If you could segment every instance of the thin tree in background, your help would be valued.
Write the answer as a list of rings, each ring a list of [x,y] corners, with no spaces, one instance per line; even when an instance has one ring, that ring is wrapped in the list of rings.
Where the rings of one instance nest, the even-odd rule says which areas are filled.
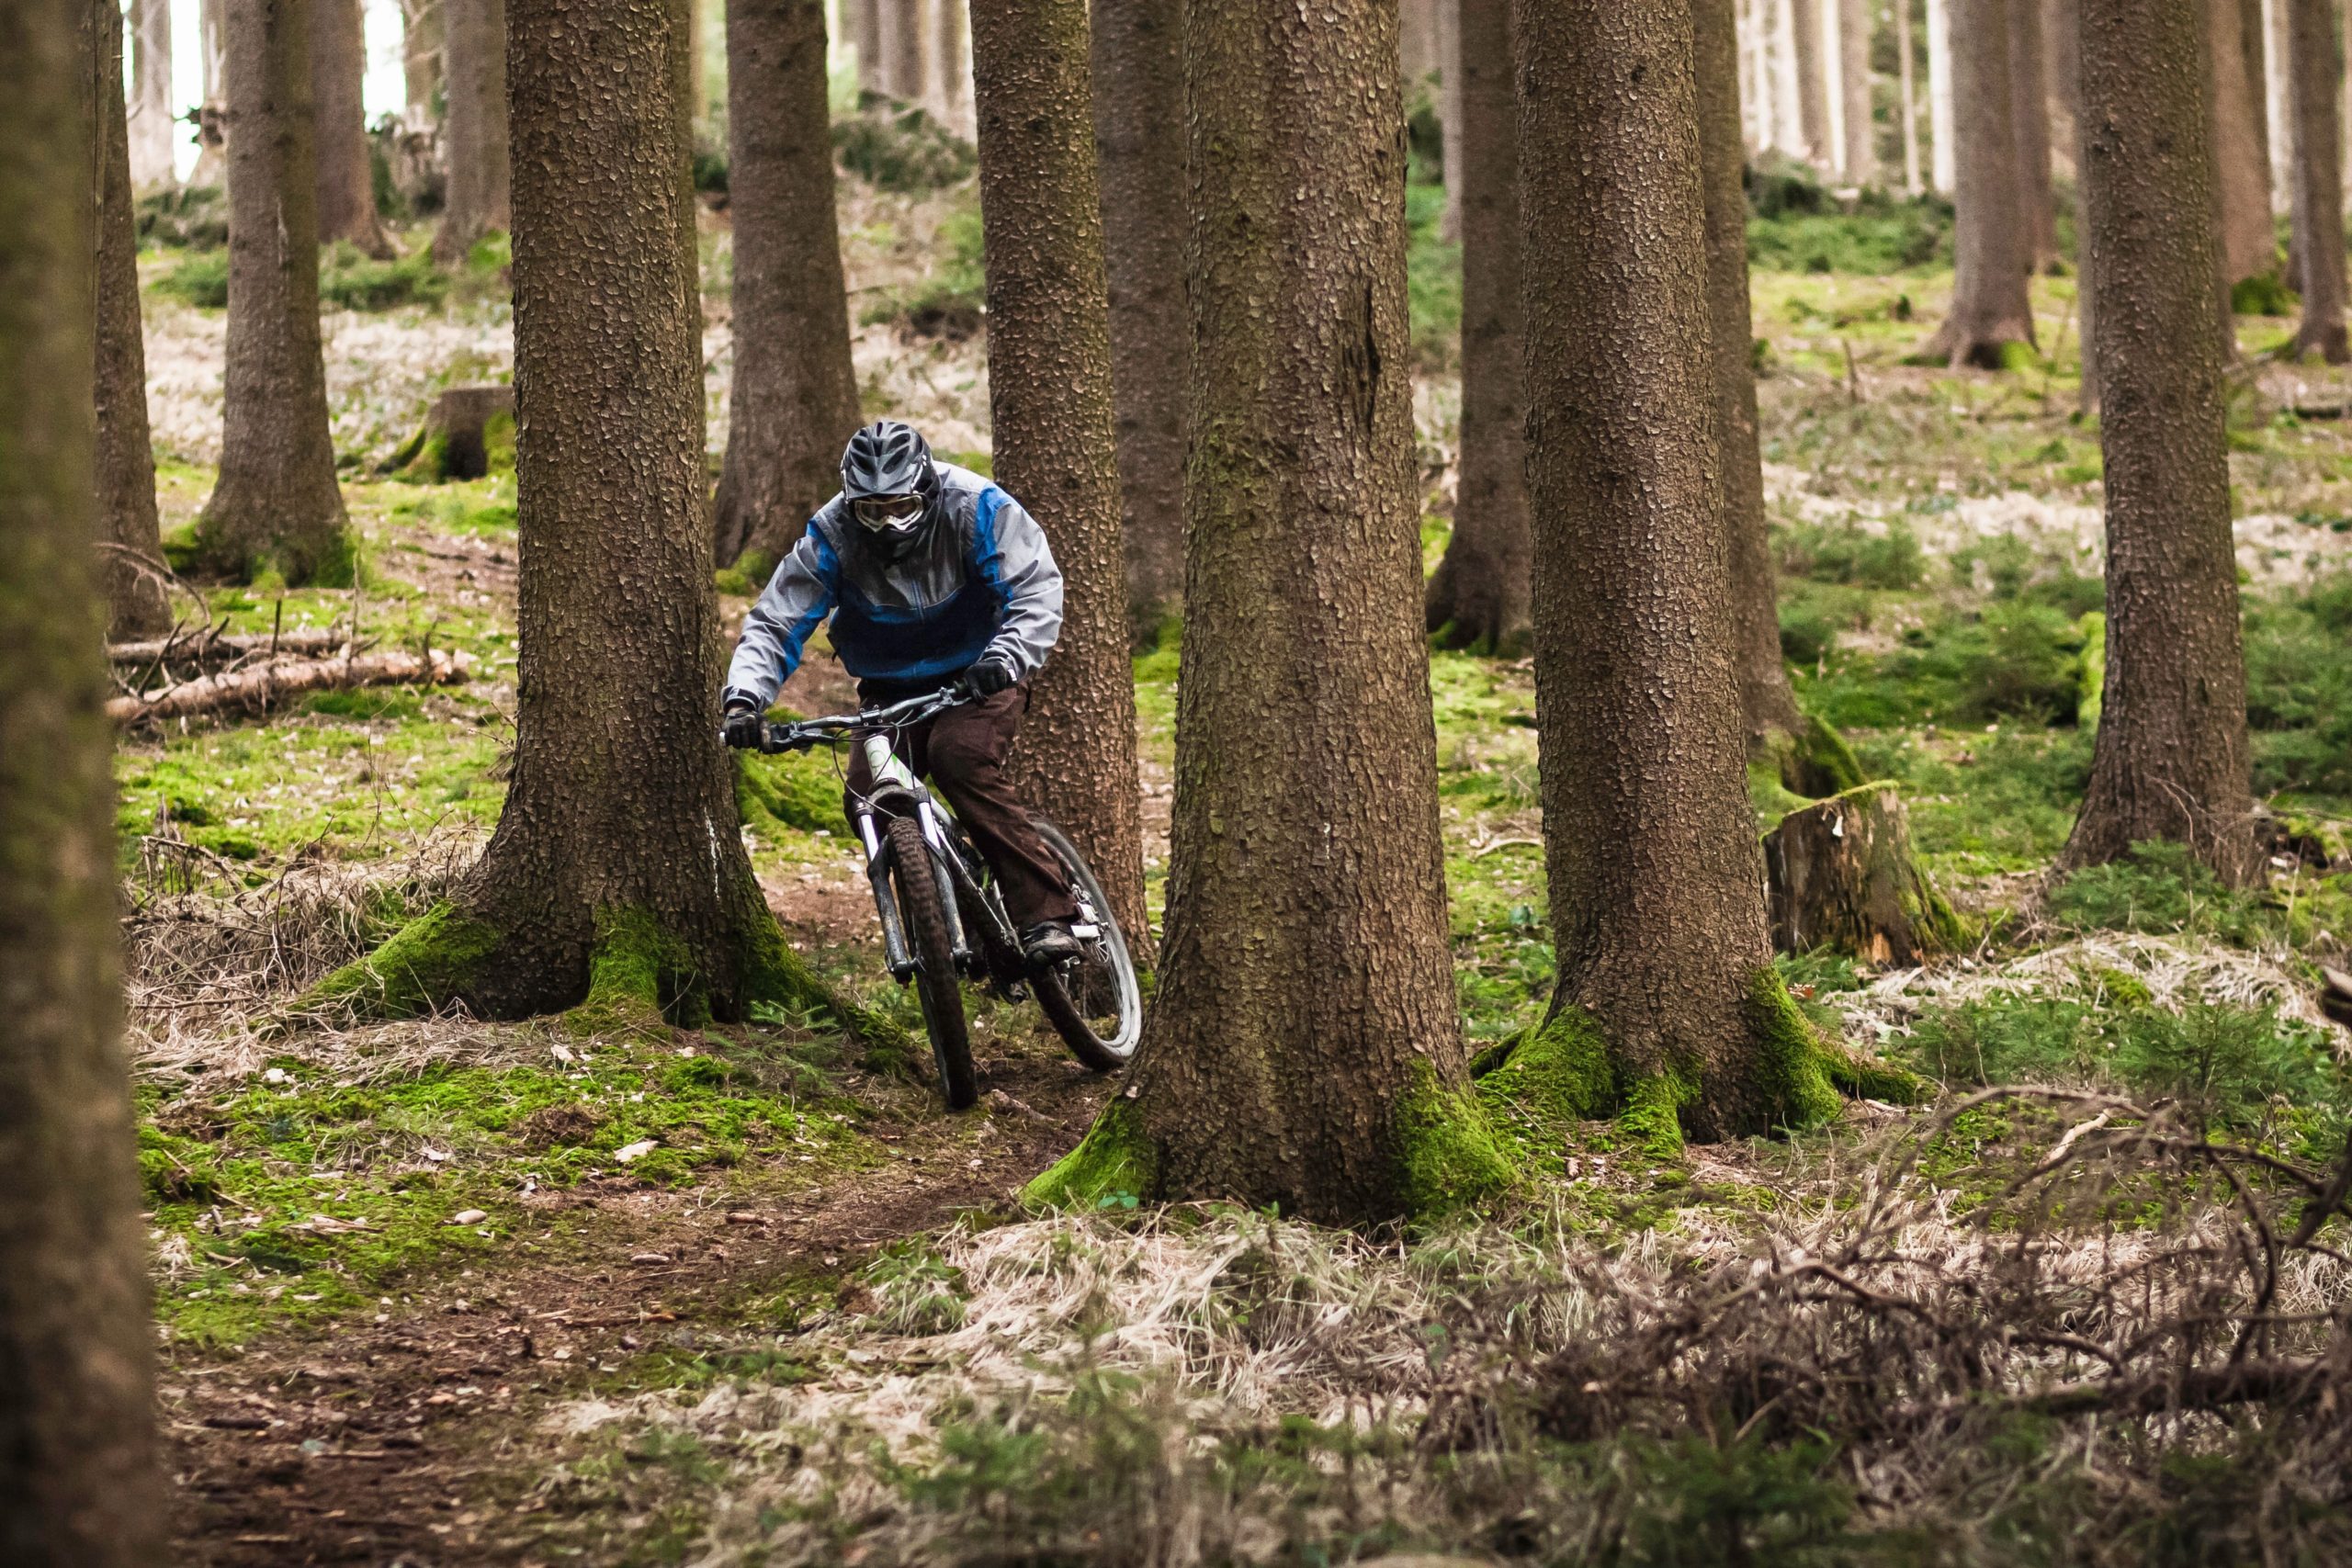
[[[2027,262],[2032,272],[2047,271],[2059,259],[2052,176],[2051,125],[2048,101],[2041,0],[2006,0],[2009,30],[2010,102],[2018,171],[2018,199]]]
[[[1581,1115],[1622,1111],[1629,1129],[1654,1151],[1817,1121],[1838,1108],[1822,1050],[1774,976],[1761,889],[1764,870],[1748,803],[1713,410],[1716,388],[1692,20],[1684,0],[1520,0],[1519,36],[1532,489],[1535,505],[1535,650],[1544,825],[1559,984],[1544,1032],[1585,1066],[1565,1077],[1587,1099]]]
[[[2277,270],[2278,261],[2275,224],[2270,209],[2268,175],[2261,160],[2261,136],[2256,122],[2261,110],[2254,97],[2245,56],[2242,21],[2235,0],[2202,0],[2205,72],[2211,93],[2210,130],[2214,172],[2211,186],[2217,205],[2220,242],[2219,276],[2224,287]]]
[[[448,900],[315,988],[304,1005],[400,1015],[460,1002],[478,1016],[511,1018],[580,1007],[575,1024],[594,1031],[658,1026],[662,1019],[741,1018],[754,1000],[837,1006],[784,943],[741,842],[730,765],[713,731],[719,680],[718,613],[705,504],[701,323],[694,252],[684,0],[513,0],[508,85],[515,168],[514,258],[520,562],[515,737],[511,785],[491,844]]]
[[[734,361],[727,449],[714,508],[715,560],[731,564],[750,547],[772,563],[796,544],[808,516],[837,489],[840,450],[861,421],[837,221],[823,0],[728,0],[729,212],[733,226],[732,334]]]
[[[1914,32],[1912,23],[1912,0],[1894,0],[1898,69],[1898,103],[1906,193],[1917,197],[1924,189],[1918,134]]]
[[[175,159],[176,124],[173,111],[171,7],[167,0],[130,0],[129,24],[132,89],[128,104],[130,163],[134,191],[169,188],[176,184]]]
[[[1874,116],[1874,93],[1872,69],[1872,0],[1838,0],[1840,9],[1841,84],[1845,136],[1842,161],[1845,181],[1860,186],[1874,184],[1879,178]]]
[[[1100,878],[1120,926],[1148,943],[1133,676],[1120,521],[1111,334],[1094,140],[1086,0],[994,0],[974,11],[972,31],[988,309],[994,476],[1041,524],[1064,577],[1064,616],[1059,641],[1035,683],[1011,768],[1026,796],[1069,831]]]
[[[1793,60],[1802,143],[1806,158],[1825,171],[1834,171],[1839,160],[1831,134],[1829,78],[1823,30],[1824,6],[1835,7],[1840,0],[1788,0],[1793,40]]]
[[[2146,840],[2180,841],[2233,886],[2256,876],[2243,656],[2232,529],[2222,324],[2212,303],[2216,271],[2211,164],[2199,0],[2079,0],[2088,266],[2098,301],[2094,340],[2102,406],[2107,546],[2107,672],[2087,794],[2061,863],[2076,867],[2120,859]]]
[[[2086,118],[2081,88],[2079,0],[2052,0],[2047,14],[2050,26],[2045,36],[2064,100],[2070,154],[2075,173],[2078,217],[2075,276],[2075,333],[2080,350],[2079,411],[2086,415],[2098,407],[2098,360],[2094,348],[2097,298],[2092,273],[2087,264],[2089,238],[2083,214],[2082,197],[2086,163]]]
[[[879,49],[888,93],[907,103],[920,102],[923,95],[928,39],[924,23],[924,0],[880,0],[880,28]]]
[[[933,0],[931,59],[935,110],[942,123],[951,128],[962,128],[972,107],[967,101],[967,7],[963,0]]]
[[[1531,527],[1526,487],[1517,179],[1517,118],[1513,94],[1509,0],[1457,0],[1460,62],[1461,220],[1463,251],[1462,404],[1453,531],[1443,558],[1430,581],[1425,600],[1425,625],[1448,645],[1518,658],[1530,637]]]
[[[292,582],[348,580],[350,544],[330,430],[319,321],[316,194],[312,143],[308,0],[244,0],[228,8],[226,58],[230,239],[222,454],[215,488],[198,523],[197,540],[201,563],[215,572],[240,578],[268,569]]]
[[[1183,575],[1183,479],[1188,410],[1186,392],[1188,338],[1183,275],[1184,197],[1183,0],[1097,0],[1092,11],[1092,93],[1107,266],[1122,521],[1131,629],[1139,642],[1156,637],[1181,598]],[[1422,0],[1429,9],[1433,46],[1435,0]]]
[[[1446,201],[1441,214],[1440,237],[1449,243],[1460,243],[1461,197],[1464,183],[1462,163],[1462,142],[1458,132],[1462,118],[1461,91],[1464,74],[1460,50],[1460,0],[1438,0],[1439,112],[1441,133],[1441,175]]]
[[[122,20],[113,0],[87,0],[89,106],[94,116],[89,144],[94,160],[95,377],[96,448],[96,491],[110,637],[123,638],[158,634],[169,626],[146,395],[145,358],[137,269],[137,239],[121,61]]]
[[[2343,66],[2335,0],[2288,0],[2290,32],[2288,57],[2296,129],[2293,196],[2294,247],[2303,316],[2288,351],[2291,358],[2318,353],[2330,365],[2352,360],[2345,319],[2346,284],[2343,181],[2341,176]]]
[[[2012,344],[2033,344],[2034,330],[2028,289],[2030,259],[2018,199],[2019,171],[2010,99],[2008,6],[2014,0],[1950,0],[1951,87],[1956,141],[1955,283],[1947,320],[1924,349],[1928,357],[1990,369],[2003,368]]]
[[[431,124],[437,116],[436,102],[443,93],[444,25],[446,0],[400,0],[403,23],[402,54],[405,120],[413,130]]]
[[[0,6],[0,1532],[8,1562],[28,1568],[146,1568],[164,1561],[165,1498],[153,1439],[153,1337],[122,1023],[109,724],[94,496],[92,125],[102,117],[121,124],[119,17],[108,1],[38,0]],[[112,56],[111,115],[101,117],[91,103],[93,52]]]
[[[846,23],[857,55],[861,93],[887,94],[889,90],[882,40],[882,9],[886,0],[841,0],[847,16]]]
[[[1953,73],[1953,6],[1962,0],[1925,0],[1928,89],[1930,188],[1942,195],[1955,193],[1958,184],[1959,135],[1955,122]]]
[[[1168,916],[1158,983],[1129,1081],[1078,1150],[1030,1187],[1032,1198],[1094,1202],[1105,1194],[1231,1197],[1329,1222],[1386,1219],[1510,1179],[1490,1142],[1458,1136],[1467,1073],[1448,945],[1420,576],[1405,281],[1405,171],[1395,0],[1332,0],[1304,14],[1289,0],[1193,0],[1186,19],[1194,431],[1188,471],[1187,575]]]
[[[390,258],[396,250],[379,220],[375,200],[371,150],[367,131],[363,95],[366,51],[361,0],[308,0],[315,138],[315,165],[319,238],[322,243],[348,242],[374,258]]]
[[[1690,0],[1694,49],[1695,93],[1705,236],[1713,422],[1729,564],[1734,660],[1745,733],[1758,753],[1768,750],[1775,735],[1793,736],[1803,724],[1781,651],[1777,610],[1776,569],[1768,535],[1752,349],[1753,333],[1746,226],[1748,212],[1737,133],[1738,93],[1731,0]]]
[[[446,102],[444,141],[447,176],[446,208],[434,244],[435,256],[445,267],[461,265],[478,242],[492,233],[507,230],[512,224],[512,163],[509,125],[509,28],[506,0],[441,0],[444,14]]]

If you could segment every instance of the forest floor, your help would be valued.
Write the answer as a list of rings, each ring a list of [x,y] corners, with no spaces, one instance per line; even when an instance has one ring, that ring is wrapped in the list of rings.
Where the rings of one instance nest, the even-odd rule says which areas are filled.
[[[873,1070],[813,1017],[608,1039],[454,1017],[340,1030],[279,1017],[287,998],[432,900],[495,822],[514,705],[513,475],[438,486],[376,477],[438,386],[510,374],[509,321],[491,257],[423,300],[329,315],[331,392],[366,569],[355,589],[204,588],[202,613],[237,631],[347,624],[367,642],[469,652],[465,684],[318,694],[263,717],[128,735],[117,768],[135,1064],[180,1561],[195,1563],[1330,1563],[1443,1550],[1480,1562],[2229,1562],[2285,1540],[2316,1562],[2342,1548],[2342,1472],[2266,1426],[2129,1425],[2022,1405],[1922,1444],[1853,1414],[1926,1399],[1958,1373],[2033,1390],[2107,1364],[2080,1347],[2243,1286],[2232,1238],[2268,1235],[2279,1321],[2309,1323],[2344,1300],[2346,1267],[2277,1243],[2293,1172],[2331,1164],[2352,1120],[2346,1033],[2313,1007],[2318,964],[2344,964],[2352,921],[2352,378],[2248,359],[2231,416],[2259,787],[2284,828],[2268,886],[2233,894],[2165,856],[2050,883],[2087,767],[2099,597],[2098,433],[2077,418],[2070,280],[2036,285],[2042,352],[1997,375],[1908,366],[1951,288],[1931,211],[1759,223],[1756,305],[1784,638],[1804,701],[1903,790],[1924,860],[1971,920],[1972,948],[1917,969],[1796,955],[1781,966],[1815,1021],[1940,1086],[1920,1108],[1857,1103],[1831,1127],[1657,1160],[1594,1123],[1513,1204],[1393,1235],[1358,1236],[1222,1206],[1025,1215],[1012,1194],[1081,1134],[1105,1096],[1025,1008],[976,1006],[984,1105],[951,1119],[925,1085]],[[1528,665],[1440,650],[1432,661],[1455,963],[1473,1044],[1500,1041],[1541,1014],[1551,981]],[[986,462],[987,407],[970,191],[891,196],[854,181],[844,213],[867,406],[926,421],[943,449]],[[825,762],[777,763],[790,809],[747,830],[771,906],[820,970],[912,1025],[913,1003],[879,976],[870,905],[833,819]],[[208,253],[152,254],[149,346],[167,530],[193,517],[218,451],[220,316],[202,300]],[[1450,260],[1417,187],[1414,294],[1429,558],[1444,545],[1457,396],[1445,348]],[[1163,871],[1176,667],[1175,634],[1136,661],[1155,907]],[[713,444],[724,435],[726,241],[707,233]],[[848,698],[822,658],[786,700],[810,712]],[[1959,1357],[1956,1324],[2040,1322]],[[2085,1282],[2160,1272],[2172,1283],[2128,1303]],[[1850,1308],[1899,1294],[1934,1335]],[[2257,356],[2292,323],[2246,316],[2241,342]],[[1787,1368],[1837,1368],[1841,1407]]]

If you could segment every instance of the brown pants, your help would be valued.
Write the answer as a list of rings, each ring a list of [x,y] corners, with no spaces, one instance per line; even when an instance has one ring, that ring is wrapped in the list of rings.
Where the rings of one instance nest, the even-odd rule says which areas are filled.
[[[1025,682],[899,731],[897,748],[918,775],[927,775],[948,803],[992,871],[1016,930],[1050,919],[1069,919],[1077,910],[1064,873],[1032,826],[1027,811],[1003,775],[1003,765],[1028,700]],[[853,747],[848,800],[869,792],[873,782],[861,750]],[[870,703],[898,700],[908,693],[861,687],[861,699]]]

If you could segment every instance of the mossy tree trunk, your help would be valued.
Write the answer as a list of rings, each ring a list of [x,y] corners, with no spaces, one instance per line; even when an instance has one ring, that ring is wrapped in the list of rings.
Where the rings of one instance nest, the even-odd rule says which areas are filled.
[[[2026,261],[2031,272],[2045,272],[2058,258],[2051,160],[2051,122],[2046,85],[2045,43],[2041,0],[2007,0],[2009,34],[2010,100],[2018,169],[2018,197]]]
[[[252,0],[228,7],[226,18],[230,252],[222,455],[216,487],[198,524],[198,556],[209,570],[242,579],[262,570],[277,570],[288,581],[347,581],[351,548],[329,423],[319,321],[317,231],[309,37],[311,0]]]
[[[1064,576],[1064,615],[1059,642],[1036,681],[1011,767],[1028,798],[1069,831],[1098,874],[1121,924],[1147,952],[1136,718],[1116,460],[1110,327],[1100,194],[1096,174],[1086,0],[997,0],[974,11],[972,35],[986,265],[994,478],[1040,522]]]
[[[2200,13],[2205,25],[2204,61],[2211,93],[2210,129],[2220,228],[2220,278],[2224,288],[2239,281],[2275,271],[2278,263],[2267,172],[2261,156],[2261,133],[2256,121],[2264,110],[2254,96],[2245,60],[2243,20],[2236,0],[2204,0]]]
[[[94,194],[96,450],[96,490],[110,641],[155,635],[168,627],[171,617],[164,587],[146,388],[143,334],[136,263],[137,241],[121,59],[122,17],[111,0],[87,0],[83,34],[88,106],[93,114],[86,144],[95,161],[89,188]]]
[[[1458,472],[1453,536],[1425,595],[1425,625],[1450,645],[1517,658],[1530,636],[1531,528],[1525,474],[1515,105],[1513,96],[1509,0],[1458,0],[1459,118],[1450,133],[1461,139],[1460,225],[1463,252],[1462,394]]]
[[[825,12],[822,0],[730,0],[728,6],[729,209],[734,232],[732,319],[734,365],[728,442],[715,507],[716,561],[730,565],[750,547],[776,560],[797,542],[808,517],[838,488],[839,454],[861,420],[839,239],[829,113]]]
[[[514,139],[514,275],[520,563],[516,739],[511,788],[490,847],[449,902],[316,989],[311,999],[396,1012],[451,1000],[494,1017],[581,1008],[574,1023],[594,1029],[741,1014],[752,1000],[820,998],[767,911],[741,840],[731,771],[715,736],[719,645],[702,479],[704,417],[680,0],[514,0],[508,79]]]
[[[8,1562],[32,1568],[141,1568],[163,1561],[165,1503],[153,1432],[152,1329],[121,1018],[106,669],[95,483],[92,175],[91,42],[119,58],[119,17],[95,29],[92,0],[19,0],[0,10],[0,1532]],[[109,79],[115,135],[122,123],[119,66]]]
[[[1088,1202],[1120,1190],[1148,1197],[1229,1197],[1334,1222],[1385,1219],[1510,1179],[1509,1168],[1460,1115],[1466,1071],[1448,949],[1419,577],[1405,286],[1405,160],[1395,0],[1337,0],[1304,14],[1287,0],[1193,0],[1187,18],[1194,433],[1188,476],[1187,577],[1169,916],[1159,980],[1129,1086],[1075,1154],[1031,1186],[1032,1197]]]
[[[1795,735],[1802,724],[1780,645],[1775,565],[1768,536],[1754,370],[1744,169],[1736,27],[1731,0],[1692,0],[1696,99],[1703,187],[1713,424],[1731,575],[1733,650],[1744,724],[1753,751],[1768,747],[1773,735]]]
[[[2289,73],[2296,128],[2293,202],[2297,282],[2302,296],[2302,319],[2289,351],[2294,358],[2316,353],[2329,365],[2352,359],[2345,319],[2346,284],[2343,182],[2341,177],[2343,70],[2337,8],[2333,0],[2287,0],[2290,21]]]
[[[2008,6],[2022,0],[1951,0],[1952,94],[1956,161],[1955,285],[1947,320],[1924,350],[1928,357],[1990,369],[2005,367],[2011,344],[2035,341],[2027,282],[2030,262],[2018,196],[2019,172],[2011,105]]]
[[[1604,8],[1567,0],[1520,0],[1518,18],[1532,486],[1535,503],[1535,656],[1547,879],[1559,970],[1551,1028],[1597,1041],[1608,1063],[1608,1096],[1651,1147],[1737,1136],[1823,1118],[1838,1104],[1813,1038],[1793,1015],[1770,969],[1761,857],[1750,819],[1715,432],[1707,248],[1691,12],[1683,0],[1622,0]]]
[[[1188,343],[1183,270],[1185,140],[1182,54],[1185,0],[1098,0],[1091,12],[1093,100],[1108,280],[1122,525],[1131,629],[1139,642],[1150,639],[1176,610],[1183,578],[1183,479],[1188,417],[1186,392]]]
[[[2216,271],[2211,149],[2200,57],[2206,41],[2199,0],[2082,0],[2080,27],[2089,271],[2098,304],[2093,342],[2101,391],[2108,555],[2106,669],[2098,728],[2086,797],[2062,860],[2071,866],[2114,861],[2142,840],[2179,840],[2233,886],[2257,874],[2224,412],[2224,355],[2212,291]]]
[[[444,0],[446,111],[443,126],[447,198],[433,248],[435,259],[447,267],[461,265],[477,241],[511,227],[513,167],[510,143],[508,65],[510,34],[507,0]]]
[[[345,240],[378,259],[390,258],[396,250],[378,219],[363,94],[366,51],[361,0],[311,0],[311,54],[315,130],[315,167],[319,239],[324,243]]]

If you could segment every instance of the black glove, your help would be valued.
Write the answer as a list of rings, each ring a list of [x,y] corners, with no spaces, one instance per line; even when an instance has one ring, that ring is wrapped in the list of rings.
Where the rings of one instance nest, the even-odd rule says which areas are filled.
[[[1001,658],[990,656],[983,658],[969,668],[966,679],[967,683],[976,696],[985,698],[1004,691],[1016,683],[1017,677],[1011,665]]]
[[[761,709],[745,697],[729,699],[725,706],[722,728],[723,740],[731,749],[759,750],[764,739],[765,727]]]

